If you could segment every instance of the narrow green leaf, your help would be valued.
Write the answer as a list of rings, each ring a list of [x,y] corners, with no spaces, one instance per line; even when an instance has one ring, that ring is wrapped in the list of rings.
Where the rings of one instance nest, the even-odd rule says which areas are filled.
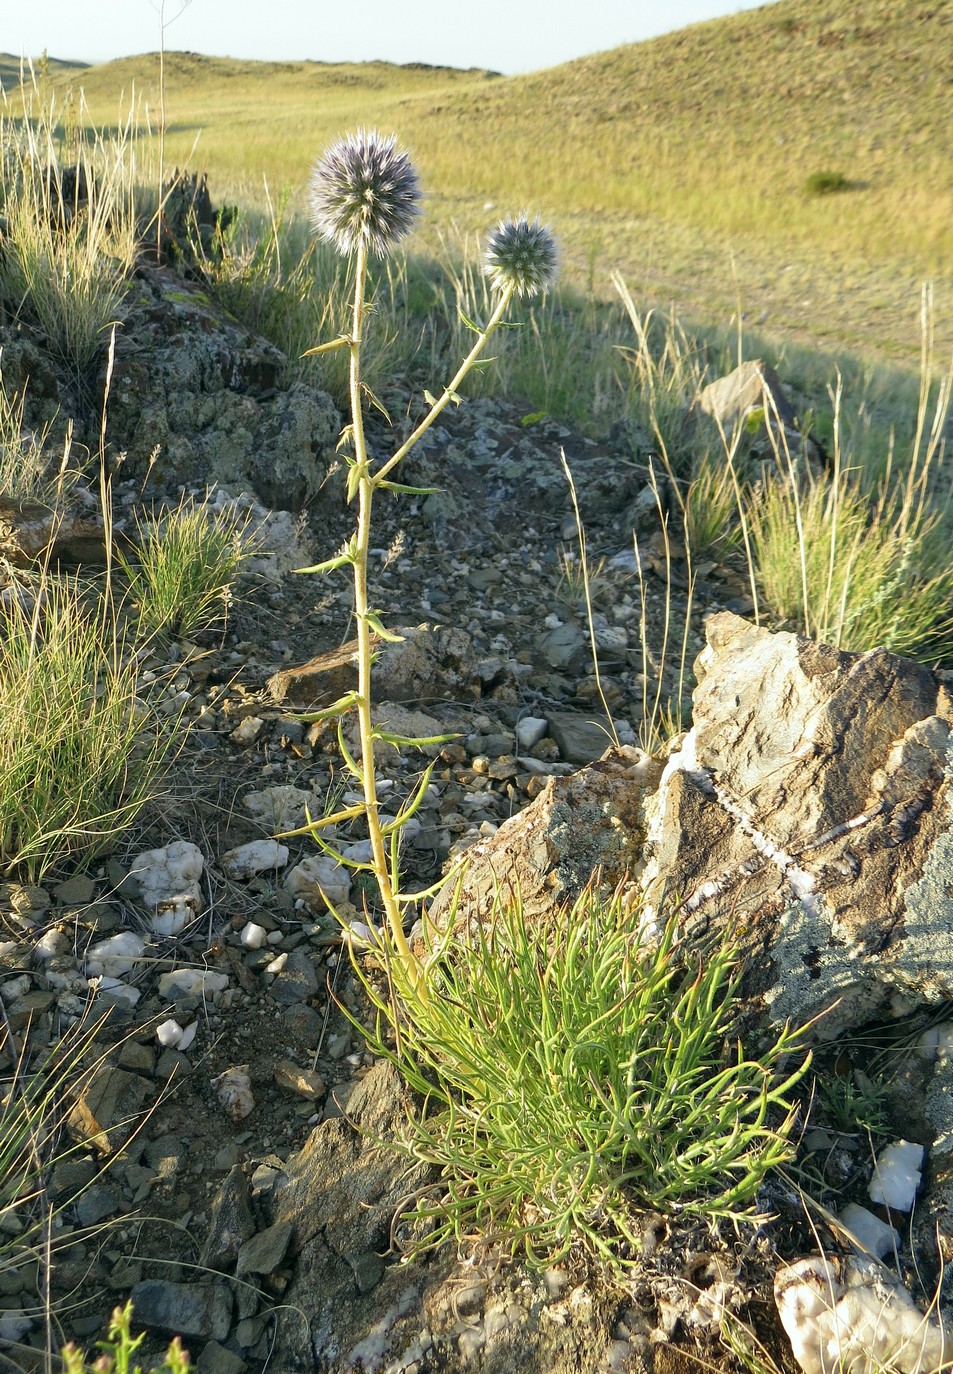
[[[548,418],[548,413],[545,411],[536,411],[523,416],[520,421],[521,425],[525,427],[537,424]]]
[[[439,493],[443,489],[434,487],[430,488],[421,488],[393,482],[387,479],[383,479],[375,482],[375,486],[383,490],[390,490],[399,493],[426,496]]]
[[[344,566],[351,566],[354,560],[350,551],[342,551],[341,553],[316,565],[292,570],[297,574],[323,574]]]
[[[351,690],[343,695],[326,708],[299,716],[302,721],[313,723],[340,718],[354,710],[360,702],[360,694],[355,690]]]
[[[350,336],[340,335],[336,339],[315,347],[306,350],[301,356],[303,357],[314,356],[331,352],[339,349],[343,347],[350,347],[353,341]]]
[[[371,630],[386,642],[393,643],[400,643],[404,642],[405,637],[388,630],[383,626],[378,612],[372,611],[368,611],[365,618]]]
[[[384,417],[388,424],[393,424],[389,413],[382,402],[365,382],[361,382],[361,389],[368,399],[371,405]]]
[[[320,829],[356,818],[364,813],[364,808],[362,804],[356,804],[315,820],[309,818],[306,824],[292,830],[282,832],[275,837],[279,839],[298,837],[306,834],[316,836],[316,832]]]
[[[466,328],[477,334],[483,334],[485,331],[485,327],[468,317],[462,309],[458,309],[458,317]]]
[[[343,718],[338,719],[338,743],[339,751],[346,767],[361,785],[362,790],[366,789],[363,770],[353,756],[344,737]]]

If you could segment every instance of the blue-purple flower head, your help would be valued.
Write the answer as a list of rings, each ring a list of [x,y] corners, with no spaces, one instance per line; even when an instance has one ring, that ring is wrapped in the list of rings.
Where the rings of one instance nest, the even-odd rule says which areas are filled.
[[[484,257],[484,271],[496,290],[512,289],[520,297],[534,296],[547,290],[555,280],[558,268],[558,251],[555,239],[548,227],[542,224],[538,216],[531,221],[524,213],[511,220],[502,221],[489,237]]]
[[[319,235],[336,246],[341,255],[347,255],[361,244],[379,257],[386,256],[413,227],[420,210],[421,194],[417,173],[407,153],[398,148],[396,138],[371,130],[359,129],[334,143],[314,168],[310,185],[310,201],[312,220]]]

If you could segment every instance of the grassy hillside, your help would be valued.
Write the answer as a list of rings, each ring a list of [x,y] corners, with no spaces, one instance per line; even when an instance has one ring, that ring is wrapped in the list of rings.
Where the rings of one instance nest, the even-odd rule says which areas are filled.
[[[918,285],[924,277],[936,281],[942,317],[953,313],[953,168],[944,139],[953,71],[953,2],[944,0],[784,0],[772,5],[521,77],[415,66],[251,63],[173,53],[167,61],[168,160],[208,169],[214,194],[261,202],[264,177],[275,195],[288,187],[299,205],[309,165],[325,141],[359,122],[396,130],[413,149],[431,197],[430,233],[451,221],[467,230],[484,226],[494,207],[538,207],[555,225],[566,247],[570,271],[603,289],[610,269],[620,266],[638,294],[715,323],[727,323],[738,308],[780,334],[885,355],[908,356],[916,346]],[[120,92],[136,92],[148,120],[156,118],[156,54],[103,65],[83,73],[82,82],[94,119],[115,118]],[[839,190],[827,195],[811,190],[819,174]],[[64,89],[72,78],[53,76]]]

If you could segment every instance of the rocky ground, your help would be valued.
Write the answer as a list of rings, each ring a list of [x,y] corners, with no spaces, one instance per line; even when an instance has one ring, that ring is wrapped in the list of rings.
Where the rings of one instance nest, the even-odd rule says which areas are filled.
[[[311,457],[293,481],[297,513],[269,517],[262,526],[259,554],[240,579],[224,633],[157,647],[151,671],[167,675],[170,718],[181,712],[181,745],[162,795],[105,861],[32,887],[11,879],[0,886],[0,983],[7,1059],[37,1055],[83,1015],[104,1016],[94,1044],[101,1061],[62,1105],[63,1131],[45,1185],[54,1203],[52,1292],[44,1293],[42,1265],[6,1261],[24,1219],[0,1218],[0,1367],[41,1368],[50,1297],[53,1339],[93,1344],[113,1306],[131,1295],[152,1354],[178,1332],[203,1371],[318,1370],[679,1370],[698,1356],[722,1366],[725,1314],[744,1318],[778,1360],[790,1364],[770,1293],[779,1259],[816,1251],[817,1212],[808,1212],[793,1185],[777,1182],[763,1200],[779,1221],[718,1229],[652,1216],[644,1218],[643,1261],[621,1287],[575,1259],[538,1273],[480,1241],[422,1261],[401,1260],[400,1201],[430,1180],[378,1144],[394,1132],[408,1104],[391,1069],[375,1062],[341,1008],[366,1019],[340,926],[326,911],[315,881],[316,844],[305,834],[265,843],[349,798],[334,734],[301,716],[339,693],[353,671],[349,589],[344,581],[297,576],[292,569],[332,554],[352,527],[332,456]],[[442,488],[439,496],[380,499],[372,571],[375,604],[406,640],[381,654],[375,683],[381,714],[403,732],[456,736],[429,751],[435,772],[406,849],[406,885],[431,885],[457,853],[489,839],[548,786],[600,757],[609,741],[578,579],[578,540],[562,453],[576,481],[594,574],[594,625],[604,691],[621,744],[635,744],[662,678],[664,700],[676,689],[685,606],[683,564],[666,562],[643,462],[630,434],[597,445],[548,420],[525,426],[519,401],[471,402],[434,430],[403,475]],[[176,444],[193,415],[169,382],[161,425],[143,402],[144,374],[118,401],[167,442],[171,462],[148,466],[144,445],[131,451],[113,489],[119,523],[145,501],[173,497],[198,449]],[[250,363],[243,383],[218,360],[193,393],[211,406],[203,452],[213,472],[235,426],[248,433],[250,394],[284,437],[272,377]],[[862,1196],[870,1171],[870,1137],[828,1125],[806,1145],[805,1159],[827,1187]],[[712,563],[703,566],[686,642],[689,664],[702,647],[705,616],[748,609],[743,580]],[[250,443],[251,470],[234,461],[218,501],[246,494],[245,505],[277,495],[260,446]],[[365,927],[378,919],[373,890],[360,875],[340,880],[338,914]],[[420,772],[419,754],[381,758],[384,804],[398,804]],[[199,309],[148,278],[152,316]],[[286,457],[302,414],[326,415],[327,403],[300,396]],[[641,531],[642,580],[633,558],[632,529]],[[356,822],[336,842],[361,844]]]

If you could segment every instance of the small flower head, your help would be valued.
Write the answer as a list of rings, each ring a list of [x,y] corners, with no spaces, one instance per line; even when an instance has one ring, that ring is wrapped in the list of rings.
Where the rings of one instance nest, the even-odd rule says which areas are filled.
[[[313,169],[310,186],[310,201],[312,220],[319,235],[336,246],[342,255],[348,254],[362,243],[377,256],[384,257],[411,230],[419,213],[421,194],[417,173],[407,153],[397,148],[396,138],[371,130],[359,129],[334,143]]]
[[[484,257],[484,271],[498,291],[511,288],[520,296],[533,296],[546,290],[554,282],[558,268],[558,252],[556,242],[549,228],[542,224],[538,216],[530,223],[527,213],[523,213],[513,220],[502,221],[489,237]]]

